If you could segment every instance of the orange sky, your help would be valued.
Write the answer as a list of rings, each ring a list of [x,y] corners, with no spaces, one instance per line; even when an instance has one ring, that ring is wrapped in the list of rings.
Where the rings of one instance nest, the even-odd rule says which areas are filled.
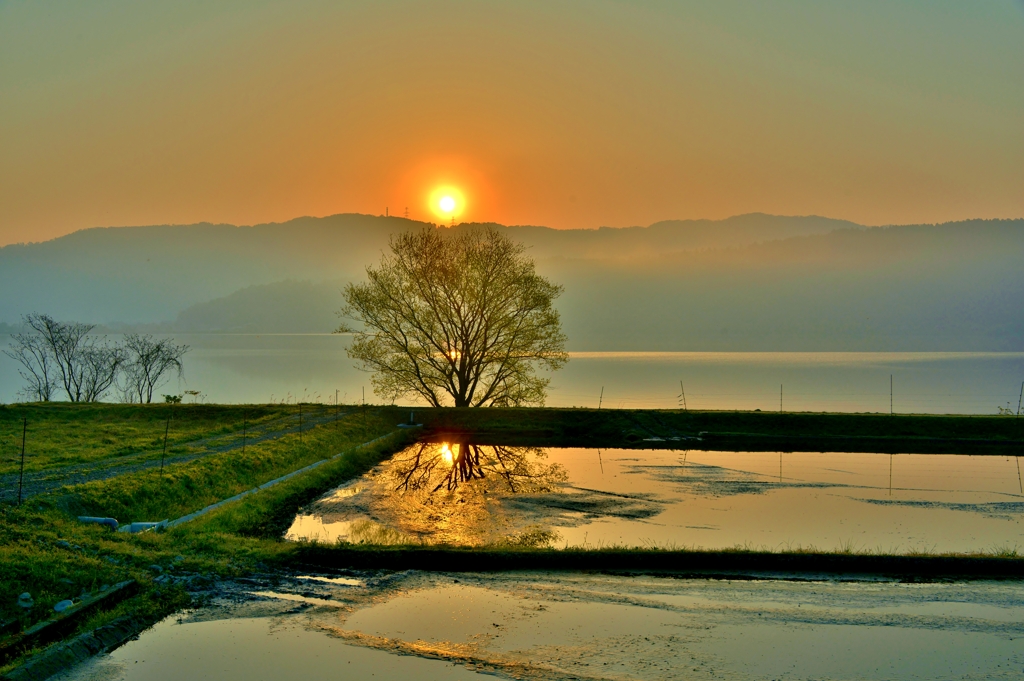
[[[209,221],[245,224],[343,212],[384,213],[434,220],[426,199],[440,183],[462,187],[467,201],[459,219],[571,227],[626,226],[673,218],[719,218],[740,213],[819,214],[873,224],[1024,216],[1024,12],[1016,1],[865,0],[855,3],[779,2],[356,2],[0,2],[0,244],[42,240],[89,226]]]

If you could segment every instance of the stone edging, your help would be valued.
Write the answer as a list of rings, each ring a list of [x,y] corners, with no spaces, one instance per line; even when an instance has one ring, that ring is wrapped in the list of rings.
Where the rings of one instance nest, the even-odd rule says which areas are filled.
[[[31,658],[19,667],[1,677],[0,681],[41,681],[84,661],[101,652],[108,652],[137,635],[153,623],[149,620],[135,616],[123,616],[90,632],[85,633],[71,640],[54,646]]]

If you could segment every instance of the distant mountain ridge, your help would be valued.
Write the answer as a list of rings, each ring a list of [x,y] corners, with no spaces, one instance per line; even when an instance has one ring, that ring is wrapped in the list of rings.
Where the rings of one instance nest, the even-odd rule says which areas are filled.
[[[813,216],[791,217],[751,214],[720,220],[664,221],[645,227],[557,230],[543,227],[491,225],[526,245],[541,272],[566,288],[559,304],[572,350],[1024,350],[1024,322],[1017,311],[1024,288],[1024,220],[969,221],[936,225],[873,227]],[[426,225],[400,218],[348,214],[244,227],[209,224],[87,229],[46,243],[0,247],[0,323],[16,324],[24,312],[45,311],[59,318],[137,324],[178,332],[328,332],[337,326],[343,284],[362,278],[366,266],[378,260],[392,233]]]
[[[0,249],[0,321],[15,322],[26,310],[47,309],[57,316],[97,320],[150,323],[169,320],[186,307],[230,294],[242,288],[290,279],[316,281],[359,277],[367,264],[377,260],[391,233],[427,224],[394,217],[342,214],[321,218],[302,217],[286,222],[240,227],[222,224],[174,225],[86,229],[43,243],[10,245]],[[820,232],[851,224],[822,218],[784,218],[754,215],[714,222],[704,220],[663,222],[649,228],[578,230],[561,231],[543,227],[493,225],[530,246],[533,257],[598,257],[628,254],[651,255],[671,250],[723,246],[751,240],[760,221],[768,238]]]

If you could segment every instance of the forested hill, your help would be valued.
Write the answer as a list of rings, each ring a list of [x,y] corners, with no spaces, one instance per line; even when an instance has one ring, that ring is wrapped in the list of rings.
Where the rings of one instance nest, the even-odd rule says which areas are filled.
[[[543,273],[566,288],[559,304],[572,349],[687,350],[1024,350],[1024,321],[1019,312],[1024,286],[1024,221],[981,221],[872,228],[819,217],[786,217],[752,214],[719,221],[666,221],[646,227],[561,230],[530,226],[498,227],[526,245]],[[0,247],[0,322],[15,323],[23,312],[44,311],[58,317],[106,323],[156,323],[175,331],[327,332],[336,326],[341,288],[379,258],[392,232],[423,226],[405,219],[355,215],[339,215],[246,227],[211,224],[88,229],[45,243]]]

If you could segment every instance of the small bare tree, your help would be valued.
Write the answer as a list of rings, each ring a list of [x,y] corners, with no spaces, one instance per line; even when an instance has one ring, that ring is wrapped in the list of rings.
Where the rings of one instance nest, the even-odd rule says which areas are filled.
[[[86,391],[86,372],[85,351],[93,344],[87,337],[94,325],[71,322],[58,322],[48,315],[34,313],[23,316],[24,323],[37,334],[48,349],[59,374],[60,381],[70,401],[74,402],[83,401]]]
[[[47,315],[34,313],[23,317],[24,324],[30,328],[29,332],[15,335],[14,342],[6,353],[20,363],[26,370],[21,374],[29,384],[22,392],[35,399],[46,400],[52,399],[54,391],[62,387],[71,402],[99,401],[113,386],[126,357],[125,351],[119,346],[110,344],[105,338],[101,339],[89,335],[95,325],[72,322],[60,322]]]
[[[81,350],[79,359],[81,395],[78,401],[91,402],[100,401],[115,383],[120,369],[124,363],[126,354],[123,348],[104,342],[89,343]]]
[[[190,347],[186,345],[175,345],[172,339],[155,339],[149,335],[127,334],[124,339],[123,347],[126,355],[122,368],[122,382],[119,386],[123,399],[127,402],[151,403],[154,391],[167,377],[168,372],[175,371],[180,379],[183,375],[183,357]]]
[[[378,268],[367,267],[368,283],[347,285],[342,316],[361,322],[362,330],[343,325],[337,332],[355,332],[355,339],[348,353],[374,374],[371,380],[378,394],[393,400],[400,396],[418,395],[435,407],[453,403],[457,407],[504,406],[543,404],[549,381],[536,375],[538,365],[554,371],[567,362],[559,315],[552,304],[562,289],[536,273],[533,261],[525,256],[524,247],[491,228],[474,228],[462,231],[428,228],[395,236]]]
[[[31,401],[45,402],[50,401],[57,387],[56,366],[49,346],[38,333],[19,333],[12,335],[11,345],[3,352],[21,365],[19,373],[28,385],[18,392]]]

